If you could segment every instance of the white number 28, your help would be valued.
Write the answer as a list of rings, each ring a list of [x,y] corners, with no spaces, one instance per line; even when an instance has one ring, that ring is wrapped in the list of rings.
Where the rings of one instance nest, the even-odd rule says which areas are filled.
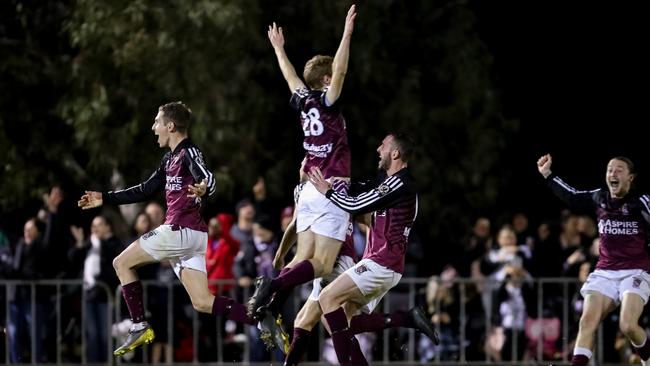
[[[303,120],[303,130],[305,136],[318,136],[322,134],[324,130],[324,126],[320,120],[320,114],[316,108],[312,108],[306,113],[301,111],[301,115]]]

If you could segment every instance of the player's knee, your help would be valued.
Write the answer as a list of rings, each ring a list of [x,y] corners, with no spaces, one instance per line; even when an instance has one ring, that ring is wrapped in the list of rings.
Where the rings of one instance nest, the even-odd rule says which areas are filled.
[[[307,329],[311,329],[309,322],[307,321],[307,317],[305,313],[304,312],[300,312],[296,317],[296,318],[294,322],[294,327],[296,328]]]
[[[619,326],[622,333],[629,338],[630,336],[634,334],[634,332],[638,326],[638,319],[637,321],[633,321],[630,319],[625,317],[621,317],[619,321]]]
[[[121,269],[123,264],[121,256],[118,255],[118,256],[113,259],[112,263],[113,267],[117,274],[118,273],[119,273]]]
[[[195,310],[199,312],[206,313],[211,313],[212,311],[212,306],[213,301],[209,301],[212,299],[206,298],[201,298],[199,299],[192,299],[192,304]]]
[[[330,291],[329,292],[329,287],[325,287],[322,291],[319,298],[319,302],[323,313],[327,313],[332,311],[336,309],[338,306],[336,306],[335,301],[335,294]]]
[[[318,258],[312,258],[311,262],[314,268],[315,277],[321,277],[327,275],[332,272],[335,260],[326,259]]]
[[[321,276],[323,276],[327,275],[331,273],[334,267],[335,261],[335,259],[332,259],[328,258],[322,262],[322,272]]]

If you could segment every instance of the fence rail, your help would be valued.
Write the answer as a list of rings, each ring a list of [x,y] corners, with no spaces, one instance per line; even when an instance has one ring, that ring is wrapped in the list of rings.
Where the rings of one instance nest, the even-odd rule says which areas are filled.
[[[82,280],[44,280],[38,281],[0,280],[0,295],[4,294],[5,317],[4,322],[4,364],[13,364],[9,358],[12,345],[11,332],[7,330],[16,325],[10,309],[18,304],[12,294],[18,287],[29,288],[29,301],[22,300],[19,306],[29,306],[29,332],[31,360],[26,364],[34,365],[40,362],[34,355],[39,354],[39,335],[43,329],[37,329],[38,308],[42,303],[42,290],[46,293],[46,305],[55,316],[56,349],[54,358],[47,360],[52,364],[62,365],[71,364],[89,364],[85,351],[88,346],[85,331],[88,320],[86,305],[88,301]],[[483,360],[468,357],[468,341],[476,334],[470,334],[469,321],[477,322],[476,316],[481,317],[484,325],[483,340],[489,340],[496,327],[492,307],[495,290],[503,283],[490,281],[477,282],[471,279],[455,279],[449,282],[437,279],[435,285],[451,289],[458,295],[453,299],[459,303],[458,328],[451,331],[457,342],[448,346],[457,350],[452,360],[444,358],[440,347],[435,349],[435,357],[427,363],[439,365],[494,365],[495,359],[486,352]],[[571,299],[579,284],[575,278],[539,278],[527,282],[534,288],[536,311],[539,318],[546,310],[549,293],[553,293],[559,302],[560,313],[556,315],[561,325],[561,357],[552,361],[557,365],[568,364],[570,353],[570,327],[576,325],[575,317],[571,316]],[[396,310],[404,310],[423,303],[427,286],[431,280],[427,278],[403,278],[398,286],[386,294],[380,309],[386,313]],[[374,353],[381,355],[371,363],[375,365],[413,365],[420,364],[417,333],[411,329],[401,331],[406,338],[400,361],[391,360],[391,343],[396,331],[385,330],[374,348],[381,348]],[[112,358],[112,351],[118,342],[111,334],[114,324],[126,317],[122,309],[124,305],[119,286],[114,293],[103,283],[97,283],[108,300],[106,310],[106,347],[108,361],[102,364],[123,364],[122,360]],[[164,289],[166,293],[166,318],[167,346],[173,348],[175,333],[179,331],[175,325],[174,300],[184,292],[179,281],[148,281],[143,281],[145,304],[149,303],[147,298],[152,289]],[[199,330],[201,323],[197,311],[191,311],[189,325],[192,330],[192,361],[186,364],[212,364],[219,365],[232,364],[233,360],[224,360],[224,345],[221,319],[217,322],[214,348],[217,354],[216,362],[201,362],[199,355]],[[520,338],[521,332],[512,331],[511,361],[496,360],[497,364],[550,364],[544,357],[544,331],[539,324],[536,330],[538,335],[532,352],[528,352],[525,360],[518,357],[517,353],[522,341],[529,347],[530,340]],[[75,344],[81,351],[76,360],[72,361],[63,355],[64,334],[71,325],[62,323],[63,306],[81,309],[80,314],[74,317],[82,337]],[[237,288],[237,282],[233,281],[212,281],[213,284],[234,286],[231,295],[238,294],[240,299],[248,299],[250,288]],[[603,365],[603,327],[598,332],[594,361],[599,365]],[[476,315],[466,308],[470,299],[480,295],[484,313]],[[250,361],[251,340],[248,336],[243,339],[242,364],[256,365]],[[323,345],[326,337],[321,329],[319,333],[319,363],[305,363],[306,366],[323,364]],[[293,315],[304,301],[300,291],[294,291]],[[444,299],[438,297],[434,302],[435,313],[440,314]],[[142,352],[141,363],[150,363],[149,352]],[[439,321],[436,325],[439,333],[450,331]],[[475,292],[477,287],[484,292]],[[280,359],[274,364],[281,364]],[[174,361],[178,365],[185,364]],[[269,365],[265,362],[259,365]]]

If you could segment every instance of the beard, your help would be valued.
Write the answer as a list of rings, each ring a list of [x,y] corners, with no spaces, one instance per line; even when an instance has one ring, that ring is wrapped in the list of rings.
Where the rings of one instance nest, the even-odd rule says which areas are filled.
[[[386,171],[389,169],[390,165],[389,157],[387,156],[382,156],[378,164],[378,170],[382,170]]]

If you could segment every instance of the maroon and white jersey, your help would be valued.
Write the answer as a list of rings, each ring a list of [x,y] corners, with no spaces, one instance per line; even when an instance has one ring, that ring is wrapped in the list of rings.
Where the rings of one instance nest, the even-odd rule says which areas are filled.
[[[646,250],[650,225],[650,196],[629,193],[622,198],[613,198],[607,190],[599,189],[587,191],[579,191],[570,186],[554,174],[547,178],[550,187],[556,195],[571,207],[578,209],[595,209],[597,216],[600,241],[600,254],[596,269],[612,270],[639,269],[650,271],[650,256]]]
[[[376,179],[361,183],[352,183],[348,192],[338,192],[332,189],[326,191],[326,197],[342,209],[354,215],[372,212],[371,229],[368,241],[364,252],[363,259],[369,259],[398,273],[403,273],[406,249],[410,232],[417,215],[418,207],[418,199],[415,189],[414,181],[408,169],[404,168],[391,176],[387,176],[384,172]]]
[[[117,204],[125,204],[139,202],[150,199],[155,193],[164,187],[166,198],[167,208],[165,224],[175,225],[207,233],[207,226],[200,214],[201,199],[188,197],[188,186],[196,183],[200,183],[203,179],[207,179],[207,187],[209,195],[215,194],[216,188],[214,177],[205,165],[201,151],[187,138],[180,142],[173,151],[165,154],[159,167],[148,180],[132,187],[122,190],[107,192],[103,193],[103,202]]]
[[[320,168],[325,178],[334,177],[350,177],[350,152],[347,139],[346,123],[338,105],[330,105],[326,100],[326,91],[309,90],[304,88],[299,88],[293,94],[290,101],[291,106],[301,114],[301,121],[304,134],[303,148],[305,149],[307,160],[303,170],[308,173],[313,166]]]

